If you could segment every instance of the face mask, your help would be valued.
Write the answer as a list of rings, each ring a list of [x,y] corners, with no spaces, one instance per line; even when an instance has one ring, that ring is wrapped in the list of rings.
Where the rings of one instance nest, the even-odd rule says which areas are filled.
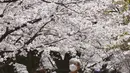
[[[70,71],[72,72],[77,70],[77,66],[73,64],[72,63],[69,67]]]

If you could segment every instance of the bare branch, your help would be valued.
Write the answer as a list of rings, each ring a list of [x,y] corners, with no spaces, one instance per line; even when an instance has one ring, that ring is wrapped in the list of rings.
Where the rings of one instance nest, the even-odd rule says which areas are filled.
[[[13,29],[9,30],[8,26],[7,28],[6,26],[6,32],[1,36],[0,41],[1,43],[9,34],[13,33],[13,32],[18,30],[28,25],[24,24],[21,26],[16,27]]]
[[[35,33],[26,43],[25,41],[25,45],[27,45],[33,41],[38,35],[38,33]]]
[[[46,25],[52,21],[53,21],[52,18],[51,20],[45,23],[34,35],[26,42],[25,43],[24,45],[28,45],[29,44],[38,36],[40,35],[37,33],[41,32],[41,31]]]
[[[6,31],[2,36],[1,35],[0,42],[3,42],[1,41],[7,37],[7,36],[15,31],[16,31],[28,25],[26,24],[29,23],[33,24],[40,21],[41,20],[43,19],[41,18],[37,18],[39,19],[30,20],[32,21],[27,21],[27,23],[26,23],[21,26],[16,27],[13,29],[9,30],[7,26]],[[37,36],[36,34],[35,37]]]
[[[61,3],[57,2],[53,2],[56,4],[62,6],[66,8],[79,14],[81,14],[79,12],[73,9],[69,8],[63,3],[59,2]],[[41,0],[44,2],[49,3],[53,3],[45,0]]]
[[[0,17],[3,17],[6,10],[9,4],[8,2],[4,9],[2,13],[1,15],[0,13]]]
[[[15,41],[14,45],[20,40],[22,36],[21,36]]]
[[[40,0],[47,3],[51,3],[51,2],[44,0]]]
[[[19,0],[3,0],[5,1],[0,1],[0,3],[6,3],[15,2]]]
[[[37,18],[39,19],[35,19],[27,22],[33,24],[38,22],[43,19],[41,18]]]
[[[51,44],[59,42],[65,39],[68,39],[66,38],[61,38],[61,39],[48,43],[43,44],[46,45],[53,45]]]
[[[50,58],[48,56],[48,59],[53,67],[56,69]]]

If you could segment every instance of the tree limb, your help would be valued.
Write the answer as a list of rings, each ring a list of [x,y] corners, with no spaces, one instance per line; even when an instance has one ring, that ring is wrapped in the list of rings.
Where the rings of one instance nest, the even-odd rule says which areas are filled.
[[[37,18],[39,19],[35,19],[27,22],[33,24],[40,21],[41,20],[43,19],[41,18]]]
[[[15,41],[14,45],[20,40],[22,36],[21,36]]]
[[[58,2],[53,2],[56,4],[62,6],[66,8],[79,14],[81,14],[79,12],[73,9],[67,7],[64,3]],[[44,0],[40,0],[46,3],[53,3],[45,0]]]
[[[24,45],[28,45],[29,44],[38,36],[40,35],[37,33],[41,32],[41,31],[46,25],[52,21],[52,18],[51,20],[45,23],[34,35],[26,42],[25,43]]]
[[[6,27],[6,32],[1,36],[0,41],[1,43],[9,34],[13,33],[13,32],[18,30],[28,25],[24,24],[21,26],[15,27],[14,29],[10,29],[10,31],[8,27]]]
[[[3,0],[5,1],[0,1],[0,3],[6,3],[15,2],[19,0]]]

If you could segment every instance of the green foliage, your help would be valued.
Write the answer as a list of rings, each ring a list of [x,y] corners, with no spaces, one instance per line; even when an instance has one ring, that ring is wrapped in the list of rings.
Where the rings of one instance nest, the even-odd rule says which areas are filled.
[[[106,10],[105,9],[104,14],[109,14],[115,12],[121,14],[129,10],[129,8],[130,0],[129,0],[115,1],[113,0],[112,3],[116,6],[112,9]],[[130,16],[128,15],[125,16],[124,14],[123,19],[123,25],[128,25],[128,24],[130,21]]]
[[[115,44],[107,45],[107,46],[106,50],[115,49],[120,48],[118,49],[125,50],[130,50],[130,45],[128,43],[130,42],[130,38],[126,40],[122,40],[121,43],[118,43],[118,42]],[[128,32],[125,32],[120,35],[118,36],[120,37],[124,37],[126,35],[130,35]],[[118,39],[120,39],[119,37]]]
[[[124,42],[120,44],[118,44],[108,45],[107,48],[108,46],[107,50],[113,49],[117,49],[118,48],[122,50],[130,50],[130,45],[129,47],[128,42]]]
[[[120,13],[122,13],[128,10],[129,8],[130,0],[123,0],[121,1],[114,1],[112,2],[116,5],[120,5],[122,7],[118,8],[120,9]]]
[[[122,37],[126,35],[129,35],[129,33],[127,32],[122,33],[124,34],[122,34],[118,36]]]
[[[109,14],[115,12],[119,12],[115,10],[106,10],[105,9],[104,14]]]
[[[124,25],[128,25],[128,24],[130,21],[130,16],[123,16],[123,23]]]
[[[114,0],[111,2],[115,5],[119,5],[111,10],[106,10],[105,9],[104,14],[108,14],[114,12],[122,13],[128,10],[129,8],[130,0],[115,1]]]
[[[128,2],[126,3],[130,4],[130,0],[125,0],[125,2]]]

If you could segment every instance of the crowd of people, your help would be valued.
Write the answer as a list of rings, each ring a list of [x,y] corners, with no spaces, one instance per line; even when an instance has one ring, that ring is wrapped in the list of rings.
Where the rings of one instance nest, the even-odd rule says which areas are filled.
[[[55,51],[50,51],[50,56],[53,61],[54,61],[57,68],[53,70],[47,69],[46,70],[43,66],[39,66],[40,62],[40,60],[41,56],[44,51],[41,51],[38,55],[38,50],[29,50],[31,51],[24,50],[27,52],[27,56],[22,56],[18,54],[22,52],[20,51],[19,50],[15,57],[17,58],[14,61],[12,58],[8,58],[6,62],[5,60],[2,64],[4,65],[0,66],[0,73],[8,73],[9,70],[10,72],[11,73],[18,73],[13,69],[14,67],[12,63],[12,65],[8,65],[11,63],[9,62],[18,63],[25,65],[27,69],[28,73],[87,73],[89,72],[85,72],[82,68],[84,67],[82,67],[82,63],[80,59],[81,53],[82,52],[77,51],[76,55],[75,56],[71,54],[73,53],[69,51],[65,53],[64,58],[63,60],[60,53],[61,52]],[[121,73],[120,71],[115,68],[116,69],[110,70],[107,68],[107,64],[104,64],[100,70],[97,70],[93,68],[89,68],[92,70],[88,73]]]
[[[54,61],[57,67],[57,69],[52,72],[57,73],[87,73],[83,71],[82,68],[82,63],[80,59],[78,58],[81,56],[81,52],[77,51],[76,55],[74,56],[73,57],[70,51],[68,52],[66,52],[64,59],[62,59],[61,54],[59,52],[55,51],[50,51],[50,55]],[[112,70],[111,70],[107,68],[107,64],[103,64],[101,69],[99,70],[93,69],[95,68],[89,68],[92,70],[88,73],[122,73],[116,68]],[[36,72],[39,73],[51,73],[46,71],[44,72]]]
[[[37,72],[35,73],[122,73],[116,68],[112,70],[111,70],[107,68],[107,64],[103,64],[101,69],[99,70],[93,69],[95,68],[89,68],[92,70],[89,72],[84,72],[82,69],[82,63],[80,59],[79,58],[81,54],[82,53],[77,51],[77,54],[74,56],[73,57],[70,51],[68,52],[66,52],[64,59],[62,59],[61,54],[59,52],[55,51],[50,51],[50,55],[53,60],[55,63],[57,67],[57,69],[50,72],[51,71],[46,71],[42,69],[41,68],[41,72],[40,70]]]

